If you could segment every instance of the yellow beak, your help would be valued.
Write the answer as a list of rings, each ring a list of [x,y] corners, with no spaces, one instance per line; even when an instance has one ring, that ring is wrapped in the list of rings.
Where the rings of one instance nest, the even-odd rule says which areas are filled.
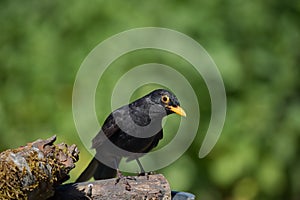
[[[184,110],[179,106],[173,107],[175,106],[167,106],[170,110],[179,115],[182,116],[186,117],[186,114]]]

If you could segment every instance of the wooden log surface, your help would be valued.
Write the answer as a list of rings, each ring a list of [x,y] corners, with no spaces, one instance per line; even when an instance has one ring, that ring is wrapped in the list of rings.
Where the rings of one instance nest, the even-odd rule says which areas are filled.
[[[10,149],[0,153],[0,199],[37,199],[41,200],[45,199],[52,200],[72,199],[76,200],[87,199],[92,199],[96,200],[103,199],[118,199],[169,200],[192,200],[195,198],[192,194],[181,192],[171,192],[170,187],[164,176],[160,174],[141,176],[133,176],[80,183],[75,183],[60,185],[69,178],[68,172],[75,167],[74,163],[78,160],[79,151],[75,145],[69,146],[63,143],[54,145],[56,137],[54,136],[45,140],[38,140],[16,149]]]
[[[99,200],[105,200],[109,199],[113,200],[117,199],[148,200],[171,200],[171,191],[168,183],[164,176],[160,174],[155,175],[137,176],[123,177],[120,179],[116,178],[96,181],[92,182],[88,182],[69,184],[63,185],[57,188],[54,196],[49,199],[54,200],[69,200],[73,199],[84,200],[88,199]]]

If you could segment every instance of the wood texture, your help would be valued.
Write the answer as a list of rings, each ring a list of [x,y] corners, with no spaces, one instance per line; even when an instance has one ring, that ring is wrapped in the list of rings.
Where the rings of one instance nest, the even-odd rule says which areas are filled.
[[[156,175],[136,176],[124,177],[120,179],[116,178],[112,179],[101,180],[93,182],[88,182],[69,184],[61,186],[56,189],[55,196],[49,199],[54,200],[69,200],[73,199],[84,200],[88,199],[99,200],[108,200],[106,199],[115,200],[123,199],[128,200],[171,200],[171,191],[168,183],[164,176],[160,174]]]
[[[78,160],[78,156],[79,152],[76,146],[74,145],[69,146],[63,143],[62,144],[54,145],[56,137],[54,136],[46,140],[38,140],[16,149],[10,149],[5,151],[0,154],[0,199],[33,199],[31,200],[40,199],[46,199],[54,195],[54,187],[59,185],[69,178],[68,172],[75,167],[74,163]]]

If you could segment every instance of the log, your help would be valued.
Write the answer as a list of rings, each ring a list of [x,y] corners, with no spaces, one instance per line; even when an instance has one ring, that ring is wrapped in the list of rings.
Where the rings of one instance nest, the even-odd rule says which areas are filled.
[[[78,156],[79,152],[76,146],[74,145],[69,146],[63,143],[56,145],[52,144],[56,141],[56,135],[46,140],[38,140],[16,149],[10,149],[5,151],[0,154],[0,199],[46,199],[54,195],[54,188],[68,179],[69,177],[68,173],[75,167],[74,163],[78,160]]]
[[[0,199],[28,199],[32,200],[39,199],[57,200],[68,199],[76,200],[87,199],[118,199],[169,200],[192,200],[196,197],[192,194],[181,192],[171,192],[169,184],[163,175],[130,176],[118,178],[102,180],[91,182],[75,183],[60,185],[69,178],[68,172],[75,167],[74,163],[78,161],[79,157],[79,151],[75,145],[69,146],[63,143],[54,146],[56,135],[46,140],[38,140],[16,149],[10,149],[0,153]]]
[[[86,200],[91,199],[96,200],[119,199],[142,200],[171,200],[171,191],[168,183],[164,176],[160,174],[155,175],[137,176],[132,176],[126,177],[101,180],[90,182],[76,183],[63,185],[56,188],[55,195],[48,200],[74,200],[72,199],[81,200]]]

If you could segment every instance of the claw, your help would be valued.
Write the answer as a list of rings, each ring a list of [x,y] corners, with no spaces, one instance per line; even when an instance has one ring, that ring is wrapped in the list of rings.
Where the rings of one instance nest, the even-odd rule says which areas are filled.
[[[119,183],[122,178],[124,178],[124,176],[118,168],[117,171],[117,178],[115,184],[115,185]]]
[[[123,179],[124,180],[125,188],[127,191],[131,191],[131,186],[127,180],[127,179],[130,180],[136,180],[135,178],[127,177],[123,175],[119,169],[117,169],[117,178],[115,182],[115,186],[116,185]]]
[[[140,176],[146,176],[153,175],[156,173],[152,171],[149,172],[142,172],[137,175]]]

